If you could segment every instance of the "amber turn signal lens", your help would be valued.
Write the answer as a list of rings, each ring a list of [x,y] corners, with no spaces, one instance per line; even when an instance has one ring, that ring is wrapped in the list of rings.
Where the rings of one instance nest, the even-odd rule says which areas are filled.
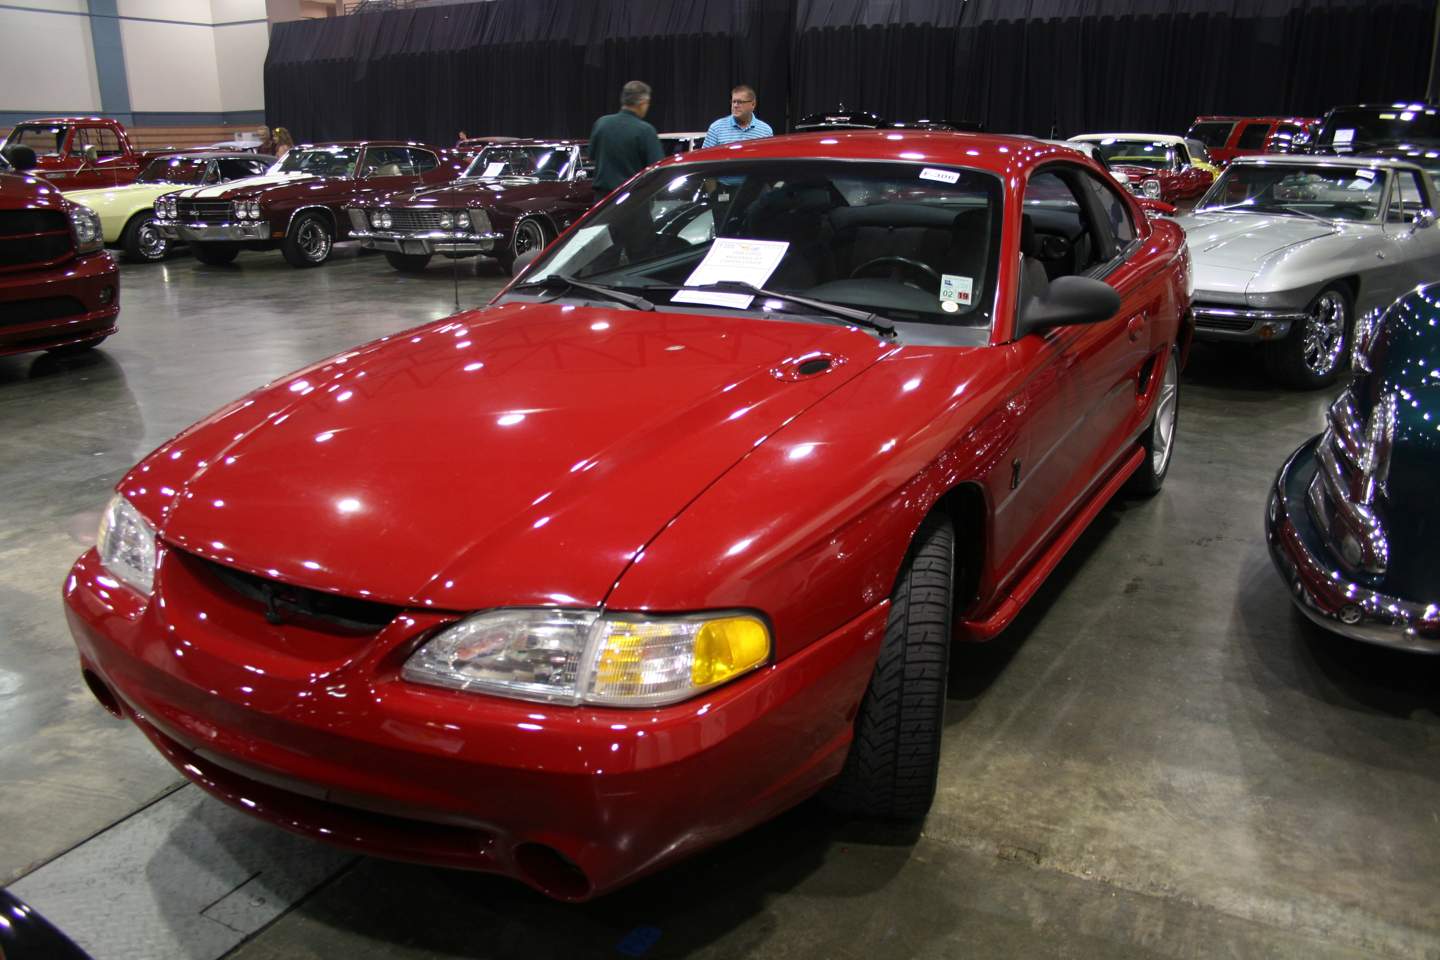
[[[770,656],[770,640],[767,628],[759,621],[750,617],[731,617],[706,622],[696,636],[691,671],[691,681],[698,687],[709,686],[726,681],[765,662]]]

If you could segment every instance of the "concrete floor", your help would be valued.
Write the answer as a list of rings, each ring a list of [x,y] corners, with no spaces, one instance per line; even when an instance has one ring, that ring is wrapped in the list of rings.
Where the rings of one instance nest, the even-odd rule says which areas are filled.
[[[555,904],[501,879],[345,857],[331,860],[315,889],[268,926],[238,929],[234,958],[609,957],[1440,957],[1440,661],[1352,645],[1313,628],[1294,611],[1265,554],[1260,524],[1267,486],[1284,455],[1317,429],[1329,396],[1289,394],[1268,385],[1251,353],[1198,349],[1183,382],[1179,446],[1165,492],[1149,502],[1117,501],[1105,510],[1016,625],[996,642],[955,656],[939,798],[918,836],[837,820],[813,804],[623,892],[580,907]],[[81,686],[58,595],[66,567],[89,542],[110,486],[144,453],[220,404],[307,361],[452,312],[452,275],[442,264],[415,278],[342,247],[325,269],[293,271],[276,255],[244,254],[233,268],[204,268],[182,255],[160,266],[124,267],[122,332],[90,357],[62,362],[41,355],[0,359],[0,657],[0,878],[22,890],[67,858],[96,880],[166,890],[173,857],[107,871],[103,840],[177,797],[181,781],[131,726],[109,719]],[[501,282],[493,265],[461,263],[460,302],[481,304]],[[174,955],[210,958],[223,951],[194,942]],[[187,801],[204,821],[214,800]]]

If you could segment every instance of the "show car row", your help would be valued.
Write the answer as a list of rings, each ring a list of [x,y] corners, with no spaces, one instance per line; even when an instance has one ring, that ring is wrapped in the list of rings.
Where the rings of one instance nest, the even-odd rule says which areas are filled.
[[[195,243],[289,243],[270,213],[322,222],[328,198],[306,209],[288,191],[347,179],[350,193],[332,229],[384,248],[401,270],[454,242],[495,254],[508,237],[515,279],[488,304],[324,359],[241,398],[162,445],[120,480],[93,547],[77,560],[62,589],[86,684],[108,711],[132,720],[182,774],[228,804],[310,837],[381,855],[509,874],[554,897],[579,901],[613,889],[748,828],[817,792],[849,814],[918,819],[934,797],[951,643],[988,640],[1003,632],[1113,495],[1152,496],[1166,480],[1177,436],[1181,373],[1193,339],[1217,328],[1275,345],[1274,370],[1298,386],[1333,382],[1351,357],[1359,375],[1331,408],[1325,434],[1299,448],[1279,474],[1265,520],[1270,549],[1301,610],[1342,635],[1417,651],[1440,652],[1440,572],[1427,519],[1440,448],[1440,312],[1433,183],[1409,160],[1354,155],[1241,157],[1230,162],[1189,217],[1163,217],[1087,153],[1043,140],[888,127],[783,136],[670,156],[592,206],[577,142],[487,144],[462,179],[443,179],[441,152],[415,144],[361,143],[298,148],[256,187],[201,186],[162,198],[162,226]],[[90,237],[85,254],[55,246],[55,262],[104,264],[99,218],[34,178],[4,177],[4,189],[54,216],[26,223],[45,236]],[[519,225],[557,208],[570,212],[517,249]],[[250,229],[239,238],[178,231],[211,221]]]

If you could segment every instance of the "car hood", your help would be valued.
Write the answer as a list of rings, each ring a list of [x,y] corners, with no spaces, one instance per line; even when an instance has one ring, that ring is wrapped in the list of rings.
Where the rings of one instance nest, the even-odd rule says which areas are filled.
[[[187,188],[180,184],[152,183],[135,183],[126,186],[67,191],[64,194],[73,201],[98,210],[106,209],[114,205],[151,202],[160,196]]]
[[[320,189],[332,182],[347,183],[350,181],[296,172],[286,173],[268,173],[213,185],[186,189],[179,195],[191,199],[221,199],[252,198],[279,188],[307,187],[311,189]]]
[[[148,457],[120,488],[159,528],[163,539],[177,547],[247,571],[306,587],[407,605],[459,610],[518,604],[599,605],[635,554],[705,488],[774,432],[893,348],[867,333],[832,324],[529,303],[472,312],[364,346],[276,382],[204,421]],[[800,359],[818,353],[833,356],[830,372],[805,379],[782,375]]]
[[[0,209],[43,209],[62,210],[66,209],[66,203],[59,189],[51,185],[44,179],[23,174],[2,173],[0,177]]]
[[[1163,183],[1174,176],[1173,172],[1143,166],[1120,163],[1111,163],[1110,169],[1124,174],[1132,181],[1138,181],[1142,182],[1147,179],[1157,179]]]
[[[1300,217],[1231,211],[1216,213],[1194,214],[1175,218],[1186,231],[1195,272],[1195,287],[1199,293],[1219,293],[1243,296],[1260,273],[1270,264],[1276,262],[1276,255],[1302,245],[1342,234],[1345,229],[1338,224],[1322,223]]]
[[[389,205],[425,207],[464,207],[493,206],[561,196],[569,191],[570,183],[545,181],[522,178],[502,179],[476,179],[460,180],[440,185],[429,185],[390,194],[382,201]]]

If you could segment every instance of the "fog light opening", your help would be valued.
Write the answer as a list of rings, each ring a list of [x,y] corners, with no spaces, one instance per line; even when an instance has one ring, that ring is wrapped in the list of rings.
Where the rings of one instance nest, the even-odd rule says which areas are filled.
[[[113,300],[114,294],[114,288],[110,286],[104,286],[99,293],[98,298],[101,305],[108,305]]]
[[[591,883],[579,866],[555,849],[541,843],[527,842],[515,847],[513,853],[516,865],[523,879],[547,894],[560,899],[577,900],[588,896],[591,890]]]
[[[83,678],[91,693],[105,710],[116,718],[123,718],[123,713],[118,699],[114,694],[92,669],[83,669],[82,674]]]

